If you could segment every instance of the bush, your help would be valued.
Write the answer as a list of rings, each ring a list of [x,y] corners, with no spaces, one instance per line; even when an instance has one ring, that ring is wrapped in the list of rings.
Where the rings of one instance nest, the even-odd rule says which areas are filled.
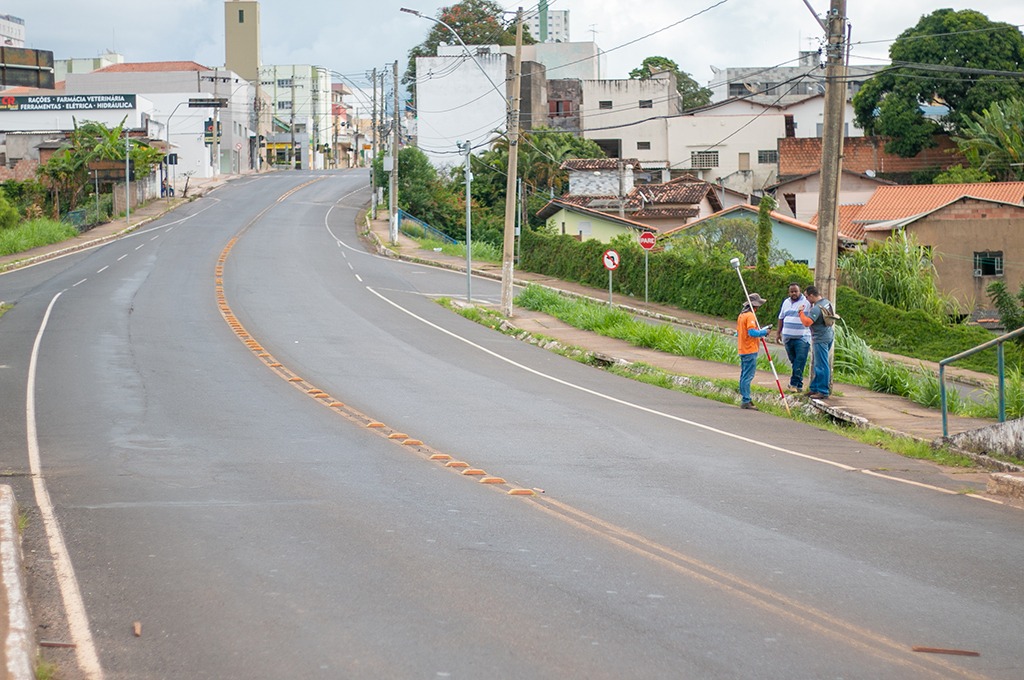
[[[36,247],[66,240],[78,234],[76,227],[44,218],[40,218],[23,223],[15,228],[0,230],[0,255],[9,255],[25,251]]]
[[[20,221],[19,211],[0,194],[0,230],[14,228]]]

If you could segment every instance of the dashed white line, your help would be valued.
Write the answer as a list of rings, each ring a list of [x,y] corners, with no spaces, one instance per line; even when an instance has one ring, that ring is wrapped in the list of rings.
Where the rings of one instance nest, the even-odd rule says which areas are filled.
[[[152,241],[156,239],[159,238],[160,234],[156,234],[158,235],[155,235],[149,240]]]
[[[362,278],[357,274],[355,274],[355,279],[356,277],[357,281],[362,282]]]
[[[125,254],[118,258],[117,257],[117,261],[120,261],[124,259],[129,255],[127,254]]]
[[[74,286],[71,287],[76,287],[81,284],[87,281],[87,279],[83,279],[72,285]]]
[[[108,266],[110,265],[106,265],[101,268],[102,269],[97,270],[97,274],[101,273],[110,267]]]
[[[136,251],[142,248],[146,244],[141,244],[135,248]]]

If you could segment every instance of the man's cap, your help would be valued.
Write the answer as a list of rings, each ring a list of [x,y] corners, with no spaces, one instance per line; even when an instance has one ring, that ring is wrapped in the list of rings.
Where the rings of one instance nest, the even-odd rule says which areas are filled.
[[[760,296],[760,295],[756,293],[749,294],[749,300],[750,304],[754,307],[758,307],[762,305],[767,301]]]

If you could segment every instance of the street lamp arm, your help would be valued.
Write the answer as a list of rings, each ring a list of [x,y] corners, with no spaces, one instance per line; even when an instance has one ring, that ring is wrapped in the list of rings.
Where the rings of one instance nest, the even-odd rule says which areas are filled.
[[[482,72],[490,83],[493,89],[500,95],[507,105],[511,105],[505,94],[496,84],[489,74],[483,67],[472,52],[459,35],[452,27],[442,20],[423,14],[419,11],[402,7],[399,11],[411,14],[416,16],[439,24],[451,32],[467,54]]]

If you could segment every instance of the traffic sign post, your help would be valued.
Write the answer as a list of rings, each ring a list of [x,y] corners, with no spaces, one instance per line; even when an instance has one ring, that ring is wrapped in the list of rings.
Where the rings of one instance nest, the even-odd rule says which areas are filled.
[[[619,267],[620,259],[619,254],[615,250],[609,249],[604,252],[602,258],[603,266],[608,270],[609,284],[609,306],[612,306],[612,272]]]
[[[643,232],[639,234],[639,243],[644,250],[645,258],[645,305],[649,302],[648,297],[649,265],[649,253],[656,243],[656,235],[652,232]]]

